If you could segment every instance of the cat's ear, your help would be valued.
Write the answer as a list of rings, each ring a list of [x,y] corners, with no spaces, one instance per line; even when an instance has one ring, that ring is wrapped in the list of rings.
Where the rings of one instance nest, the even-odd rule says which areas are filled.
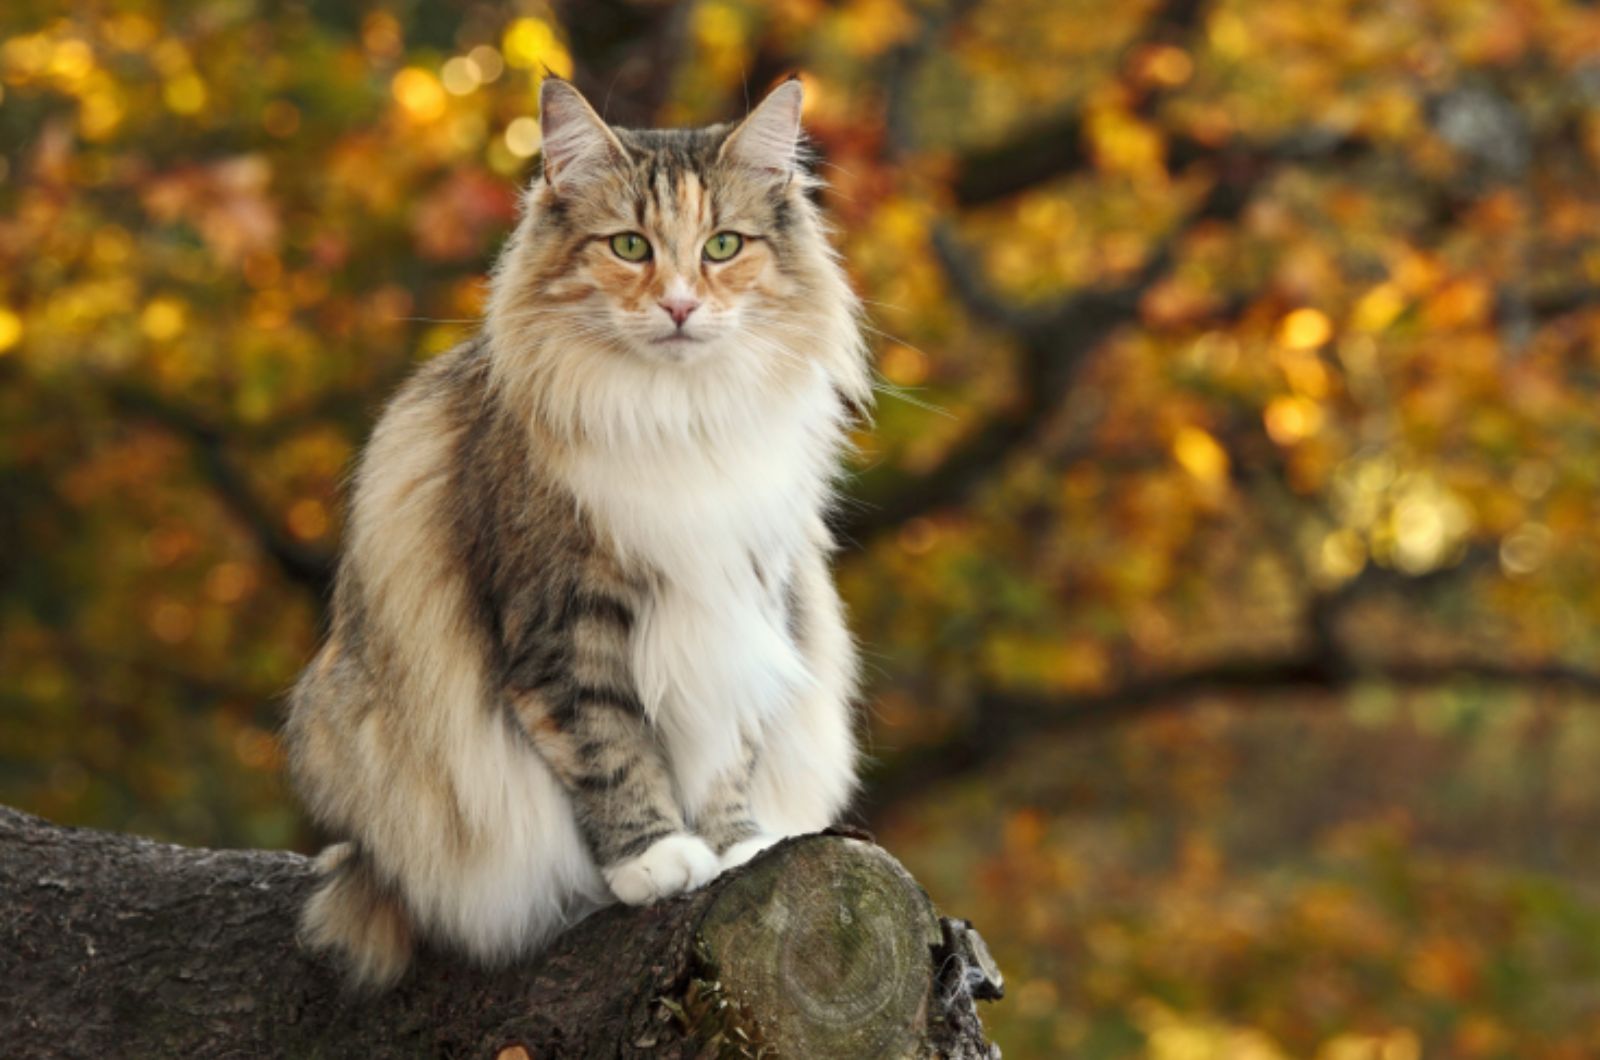
[[[601,169],[623,163],[627,157],[625,149],[612,131],[577,90],[567,81],[548,75],[540,86],[540,114],[544,179],[559,193],[567,191]]]
[[[800,143],[803,96],[802,84],[798,78],[791,78],[770,92],[728,136],[720,151],[720,158],[760,170],[789,175],[800,171]]]

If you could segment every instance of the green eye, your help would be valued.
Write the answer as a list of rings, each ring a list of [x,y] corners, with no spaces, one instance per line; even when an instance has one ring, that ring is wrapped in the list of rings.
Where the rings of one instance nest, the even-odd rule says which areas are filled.
[[[705,245],[703,252],[705,259],[715,262],[719,262],[729,260],[738,253],[742,246],[743,241],[741,236],[732,232],[721,232],[712,236]]]
[[[630,262],[641,262],[647,260],[651,255],[650,243],[641,234],[629,232],[613,236],[610,240],[611,249],[621,258]]]

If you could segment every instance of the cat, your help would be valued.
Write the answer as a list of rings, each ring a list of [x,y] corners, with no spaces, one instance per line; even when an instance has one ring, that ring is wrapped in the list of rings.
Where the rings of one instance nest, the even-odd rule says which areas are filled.
[[[494,271],[481,334],[421,367],[382,414],[355,472],[327,639],[292,690],[285,736],[291,780],[316,823],[343,840],[324,851],[300,929],[308,946],[333,952],[356,983],[382,988],[402,977],[416,941],[426,939],[489,965],[532,953],[567,926],[607,903],[646,904],[699,886],[782,838],[833,824],[856,784],[855,650],[829,570],[833,544],[824,520],[852,425],[868,410],[871,388],[857,301],[829,244],[803,158],[800,80],[780,84],[736,126],[644,131],[609,128],[571,84],[550,76],[541,83],[542,172],[527,189],[521,218]]]

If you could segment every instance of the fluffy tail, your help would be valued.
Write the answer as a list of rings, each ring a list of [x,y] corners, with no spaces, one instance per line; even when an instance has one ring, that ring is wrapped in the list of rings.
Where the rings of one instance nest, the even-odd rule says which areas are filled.
[[[400,979],[409,964],[413,948],[412,927],[407,912],[393,890],[382,883],[353,843],[339,843],[325,849],[316,860],[321,880],[306,905],[301,918],[301,939],[310,949],[335,951],[356,985],[371,989],[385,989]]]

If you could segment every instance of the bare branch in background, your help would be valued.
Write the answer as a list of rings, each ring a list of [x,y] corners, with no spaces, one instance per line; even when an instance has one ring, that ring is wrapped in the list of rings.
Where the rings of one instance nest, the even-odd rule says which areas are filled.
[[[935,246],[962,301],[977,315],[1009,325],[1021,342],[1021,368],[1016,401],[951,450],[935,468],[923,474],[904,474],[885,483],[882,474],[877,490],[839,520],[838,529],[847,540],[863,544],[913,518],[957,504],[995,474],[1034,435],[1062,401],[1083,362],[1115,328],[1135,317],[1139,296],[1150,281],[1143,273],[1127,286],[1080,293],[1046,312],[1008,306],[992,295],[957,248],[948,230],[935,234]]]
[[[1528,296],[1515,307],[1516,311],[1527,313],[1535,322],[1543,322],[1565,315],[1600,306],[1600,285],[1582,288],[1542,292]],[[1503,318],[1513,308],[1502,303],[1496,306],[1498,314]]]
[[[1005,143],[974,149],[958,157],[950,188],[958,207],[977,207],[988,205],[1062,177],[1088,170],[1093,160],[1083,142],[1083,114],[1073,111],[1028,128]],[[1366,138],[1331,129],[1306,129],[1272,141],[1228,140],[1212,143],[1181,132],[1167,133],[1166,161],[1171,173],[1180,174],[1199,164],[1235,171],[1256,171],[1286,164],[1329,164],[1346,162],[1374,150]]]
[[[846,540],[863,544],[909,520],[967,500],[976,488],[999,472],[1017,451],[1036,436],[1063,402],[1086,361],[1117,328],[1137,322],[1142,297],[1169,272],[1183,238],[1202,222],[1235,218],[1244,208],[1262,172],[1240,170],[1235,181],[1219,178],[1198,205],[1160,242],[1134,276],[1116,287],[1075,291],[1048,307],[1014,305],[993,290],[947,224],[934,229],[933,248],[954,294],[969,313],[1012,334],[1020,345],[1017,400],[952,449],[938,465],[922,474],[878,475],[877,487],[839,521],[837,528]]]
[[[1217,167],[1213,186],[1196,209],[1167,236],[1131,280],[1112,288],[1072,292],[1051,307],[1014,306],[992,289],[959,245],[951,226],[941,224],[933,234],[933,247],[949,284],[965,308],[974,316],[1011,333],[1019,341],[1021,358],[1016,401],[955,447],[938,466],[922,474],[880,475],[866,497],[838,521],[843,538],[862,544],[910,519],[965,501],[976,487],[999,471],[1014,453],[1032,439],[1062,402],[1084,361],[1118,327],[1137,320],[1141,297],[1169,270],[1181,239],[1199,222],[1237,217],[1265,171],[1261,166],[1241,165],[1236,157]],[[971,5],[960,0],[926,20],[916,36],[889,58],[886,149],[894,155],[915,150],[915,136],[907,109],[911,83],[930,51]],[[1130,57],[1143,47],[1187,38],[1203,23],[1204,4],[1196,0],[1173,0],[1161,7],[1126,51]],[[1154,108],[1157,92],[1143,92],[1139,106]],[[1070,140],[1052,140],[1078,151],[1076,132]]]
[[[1093,160],[1084,143],[1084,115],[1074,110],[1027,127],[1003,143],[971,151],[959,158],[951,192],[960,206],[976,206],[993,202],[1057,177],[1087,169]],[[1203,0],[1168,0],[1157,8],[1134,39],[1126,46],[1117,65],[1122,69],[1119,79],[1131,95],[1131,112],[1144,118],[1153,115],[1167,92],[1137,81],[1129,67],[1147,49],[1161,45],[1193,47],[1193,38],[1203,26],[1207,3]]]
[[[196,469],[226,508],[288,580],[303,587],[319,601],[327,600],[333,572],[333,558],[325,552],[299,543],[283,529],[272,505],[261,497],[245,472],[227,451],[224,432],[189,411],[152,392],[123,383],[107,387],[107,395],[113,406],[125,415],[143,418],[186,442]]]
[[[1346,160],[1371,151],[1366,140],[1327,130],[1309,130],[1264,145],[1229,142],[1213,145],[1183,136],[1174,138],[1167,160],[1175,174],[1199,167],[1210,175],[1210,186],[1198,204],[1163,239],[1132,279],[1112,289],[1071,292],[1052,307],[1014,305],[993,290],[960,246],[950,224],[940,225],[933,233],[932,246],[951,289],[970,314],[1011,334],[1021,347],[1017,399],[952,449],[938,465],[922,473],[876,472],[856,505],[837,522],[842,537],[862,545],[910,520],[968,500],[976,487],[1000,471],[1014,453],[1035,437],[1062,403],[1086,360],[1120,326],[1137,323],[1142,297],[1168,274],[1185,237],[1202,223],[1237,220],[1258,190],[1285,165]],[[958,203],[965,205],[994,200],[1070,171],[1088,168],[1092,160],[1082,144],[1083,115],[1076,111],[1020,135],[1008,145],[971,154],[960,163],[953,187]],[[891,57],[888,70],[886,151],[898,155],[914,151],[916,140],[909,116],[910,87],[921,65],[970,4],[958,1],[925,21],[919,33]],[[1143,50],[1158,45],[1189,45],[1203,27],[1206,5],[1200,0],[1174,0],[1161,6],[1125,50],[1122,63],[1137,114],[1153,115],[1165,91],[1137,84],[1129,67]]]
[[[1143,295],[1167,276],[1186,236],[1202,223],[1238,219],[1257,192],[1286,168],[1342,165],[1379,155],[1378,146],[1363,136],[1313,128],[1266,142],[1205,142],[1186,134],[1168,134],[1166,162],[1172,175],[1205,174],[1211,183],[1199,202],[1154,249],[1139,272],[1118,288],[1073,292],[1053,306],[1018,305],[994,290],[947,222],[934,229],[932,247],[951,291],[968,313],[1012,337],[1019,353],[1017,396],[924,473],[876,472],[868,500],[841,524],[846,536],[863,544],[911,519],[967,502],[978,487],[997,476],[1062,406],[1083,366],[1118,326],[1137,324]],[[1227,659],[1171,674],[1137,677],[1099,694],[1059,697],[993,689],[976,693],[970,722],[963,730],[878,772],[863,811],[870,820],[910,794],[925,792],[930,779],[952,778],[995,763],[1041,733],[1107,723],[1183,706],[1211,693],[1247,694],[1256,699],[1283,701],[1261,693],[1293,691],[1341,692],[1366,682],[1422,689],[1462,683],[1569,688],[1600,698],[1600,674],[1557,663],[1505,663],[1473,659],[1421,662],[1356,659],[1341,642],[1339,625],[1354,604],[1381,592],[1413,596],[1460,580],[1493,563],[1495,549],[1483,546],[1449,569],[1412,577],[1372,565],[1336,590],[1306,594],[1299,648],[1284,657]],[[1086,116],[1077,109],[1025,130],[1008,142],[960,156],[951,189],[957,206],[980,206],[1092,167],[1094,158],[1084,141]],[[886,150],[904,156],[917,148],[907,100],[919,67],[966,8],[954,3],[891,59]],[[1159,43],[1185,46],[1205,22],[1202,2],[1163,4],[1121,60],[1134,114],[1153,119],[1165,90],[1141,88],[1130,75],[1140,49]],[[1550,294],[1512,307],[1544,320],[1594,304],[1592,291]],[[1269,441],[1264,462],[1232,452],[1236,475],[1248,466],[1279,484],[1286,473]],[[1441,184],[1430,189],[1440,217],[1459,216],[1463,192]],[[1245,298],[1223,312],[1235,316],[1249,304]],[[1293,526],[1284,526],[1271,536],[1292,540]]]
[[[1472,658],[1439,662],[1383,662],[1356,666],[1309,651],[1283,658],[1225,660],[1189,670],[1137,680],[1103,693],[1078,696],[1051,696],[999,690],[977,693],[974,721],[963,730],[882,767],[869,777],[865,795],[857,801],[856,814],[871,827],[883,823],[898,807],[914,799],[926,799],[933,785],[953,782],[999,764],[1038,740],[1198,706],[1209,696],[1233,696],[1253,706],[1295,706],[1302,702],[1283,695],[1295,692],[1338,694],[1363,686],[1387,686],[1418,691],[1485,684],[1510,689],[1546,689],[1572,692],[1600,702],[1600,672],[1557,663],[1519,665]]]

